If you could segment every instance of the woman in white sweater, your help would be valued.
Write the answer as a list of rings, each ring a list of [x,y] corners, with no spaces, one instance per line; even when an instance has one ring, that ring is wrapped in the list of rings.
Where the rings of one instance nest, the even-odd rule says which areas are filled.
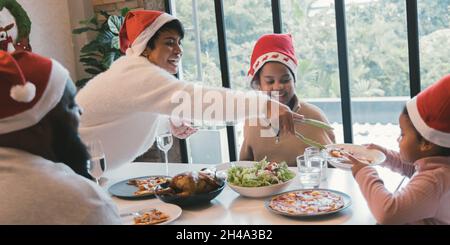
[[[157,11],[138,10],[129,12],[120,31],[120,41],[121,49],[126,55],[114,62],[110,69],[91,80],[77,95],[76,101],[84,110],[81,120],[80,133],[85,142],[97,139],[102,141],[108,164],[110,169],[131,161],[148,150],[155,140],[156,131],[163,118],[173,115],[175,111],[184,108],[183,112],[176,115],[186,120],[209,120],[231,122],[254,117],[276,119],[280,124],[280,133],[285,134],[293,132],[293,117],[303,118],[296,114],[287,107],[260,94],[241,93],[226,89],[218,88],[208,88],[181,81],[174,76],[177,72],[182,53],[181,41],[184,35],[183,27],[175,17],[165,13]],[[221,110],[216,110],[214,118],[206,118],[205,113],[211,105],[211,101],[207,101],[208,94],[214,101],[222,99],[219,103]],[[188,125],[178,125],[175,136],[185,137],[194,131]],[[176,97],[185,99],[181,103],[173,103]],[[244,108],[244,113],[234,113]],[[261,105],[258,109],[254,108],[257,104]]]

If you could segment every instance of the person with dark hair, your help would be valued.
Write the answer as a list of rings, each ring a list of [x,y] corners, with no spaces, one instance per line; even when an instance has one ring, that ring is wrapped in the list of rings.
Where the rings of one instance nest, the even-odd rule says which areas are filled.
[[[0,224],[120,224],[120,219],[115,206],[109,196],[97,185],[92,180],[86,168],[90,156],[77,131],[81,110],[74,100],[76,89],[66,69],[56,61],[26,51],[18,51],[11,54],[0,50],[0,212]]]
[[[93,139],[98,139],[102,141],[109,168],[114,168],[122,164],[131,162],[137,157],[149,149],[155,140],[157,128],[162,124],[166,124],[168,117],[179,119],[182,123],[171,122],[172,133],[177,137],[184,138],[195,132],[189,123],[195,120],[207,120],[219,122],[233,122],[247,118],[272,118],[271,123],[279,119],[279,128],[282,135],[293,133],[293,118],[304,118],[291,111],[288,107],[261,94],[237,92],[232,90],[220,88],[209,88],[191,83],[180,81],[174,76],[178,71],[179,64],[183,53],[181,42],[184,36],[184,31],[181,23],[173,16],[163,12],[146,10],[137,10],[128,13],[119,34],[121,50],[125,55],[114,62],[108,70],[92,79],[79,93],[76,98],[77,102],[84,108],[84,113],[81,119],[80,132],[83,140],[89,141]],[[216,105],[214,117],[206,118],[205,113],[211,107]],[[185,109],[181,114],[173,115],[175,111],[181,107]],[[244,113],[237,113],[240,109],[244,109]],[[180,120],[188,120],[188,123]],[[260,105],[259,109],[254,107]]]
[[[296,56],[291,34],[264,34],[257,41],[252,52],[250,68],[248,74],[248,78],[252,88],[273,94],[275,99],[288,106],[291,110],[308,118],[328,123],[327,118],[320,108],[299,99],[295,92],[295,84],[297,81],[297,71],[298,61]],[[299,139],[294,135],[287,136],[282,142],[277,143],[268,138],[260,137],[261,126],[257,127],[250,127],[247,122],[244,127],[244,141],[240,153],[240,160],[259,161],[267,156],[268,161],[284,162],[291,166],[296,166],[296,157],[303,154],[305,149],[310,146]],[[294,126],[298,132],[302,132],[304,136],[321,144],[325,145],[334,143],[335,137],[332,131],[304,124],[298,124]]]
[[[379,178],[375,169],[346,153],[346,157],[353,162],[352,172],[370,208],[378,223],[383,224],[450,224],[450,89],[450,75],[448,75],[429,87],[407,102],[406,107],[399,117],[401,134],[398,139],[400,151],[395,152],[373,144],[366,146],[370,149],[376,149],[382,151],[387,157],[384,166],[411,178],[407,185],[397,193],[391,193],[384,186],[383,181]]]

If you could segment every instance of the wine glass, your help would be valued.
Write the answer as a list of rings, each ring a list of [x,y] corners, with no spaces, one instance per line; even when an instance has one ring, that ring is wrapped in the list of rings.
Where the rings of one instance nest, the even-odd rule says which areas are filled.
[[[91,157],[88,161],[88,166],[87,164],[88,172],[95,180],[97,184],[99,184],[99,180],[100,178],[103,174],[106,169],[106,166],[105,155],[101,141],[97,140],[93,140],[95,141],[88,142],[86,145],[89,153]]]
[[[171,131],[168,131],[161,134],[156,137],[157,145],[157,146],[160,150],[164,152],[165,158],[166,176],[169,176],[168,163],[168,152],[172,146],[173,144],[173,138],[171,133],[169,132]]]

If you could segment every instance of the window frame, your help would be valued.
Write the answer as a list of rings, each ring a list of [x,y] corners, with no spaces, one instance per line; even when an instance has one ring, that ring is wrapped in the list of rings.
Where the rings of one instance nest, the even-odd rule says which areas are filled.
[[[339,71],[342,116],[344,133],[344,143],[353,143],[353,138],[350,89],[347,38],[345,8],[345,0],[334,0],[336,23],[336,30],[338,51]],[[408,45],[410,96],[413,97],[419,93],[421,89],[420,72],[420,58],[419,39],[418,16],[418,9],[417,0],[405,0],[407,20],[406,20],[408,36]],[[218,36],[220,63],[220,67],[222,75],[222,86],[226,88],[231,88],[227,49],[226,32],[224,21],[223,0],[214,0],[216,24]],[[280,0],[271,0],[272,10],[273,29],[274,33],[282,33],[282,18]],[[233,126],[227,126],[227,132],[229,153],[230,161],[235,161],[238,159],[236,146],[235,129]],[[182,161],[188,163],[188,154],[185,140],[181,140],[180,145]],[[165,9],[167,13],[172,13],[172,7],[173,5],[171,0],[165,0]]]

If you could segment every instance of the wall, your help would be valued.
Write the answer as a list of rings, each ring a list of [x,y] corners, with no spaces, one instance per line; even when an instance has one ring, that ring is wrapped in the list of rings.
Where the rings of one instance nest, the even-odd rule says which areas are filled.
[[[68,3],[71,22],[71,30],[81,27],[80,26],[79,22],[83,20],[89,19],[94,16],[94,12],[92,4],[92,0],[69,0]],[[93,39],[92,33],[89,32],[85,33],[76,35],[72,35],[73,47],[75,59],[75,65],[76,73],[73,77],[75,81],[89,76],[84,72],[84,68],[81,63],[78,62],[80,55],[80,51],[83,46],[91,40]]]
[[[124,8],[135,9],[147,9],[164,11],[164,0],[92,0],[93,7],[96,13],[103,11],[107,12],[110,14],[119,14],[119,11]]]
[[[30,41],[34,52],[56,59],[66,67],[71,74],[73,79],[76,79],[76,60],[73,47],[72,39],[70,18],[68,0],[17,0],[27,12],[32,22]]]
[[[133,9],[153,9],[164,10],[164,0],[62,0],[17,0],[27,12],[32,22],[30,40],[34,52],[56,59],[64,65],[70,72],[73,80],[77,80],[85,76],[84,69],[78,61],[79,57],[79,51],[84,44],[91,40],[90,34],[72,35],[71,31],[79,26],[79,21],[87,19],[93,16],[94,12],[98,13],[101,9],[112,14],[117,14],[119,10],[125,7]]]
[[[95,6],[96,11],[101,11],[99,10],[108,11],[112,11],[119,10],[125,7],[132,9],[140,8],[145,9],[160,10],[164,10],[164,1],[162,0],[92,0],[92,5]]]
[[[144,8],[147,9],[157,10],[164,11],[165,9],[165,1],[163,0],[144,0]]]

